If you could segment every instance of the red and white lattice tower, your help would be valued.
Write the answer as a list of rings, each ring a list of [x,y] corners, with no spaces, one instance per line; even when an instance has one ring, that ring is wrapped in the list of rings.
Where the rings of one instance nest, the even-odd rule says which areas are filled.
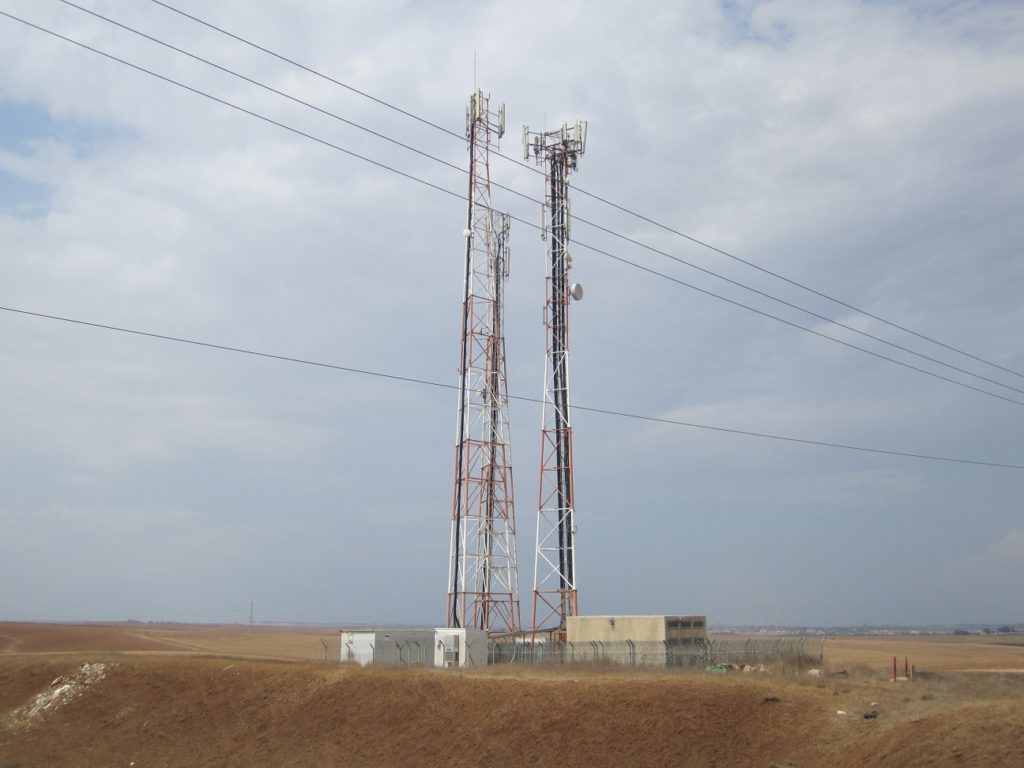
[[[582,298],[582,289],[568,280],[572,262],[568,249],[570,236],[569,179],[585,149],[586,122],[554,131],[531,134],[525,126],[523,132],[524,154],[527,159],[532,154],[545,169],[546,184],[545,215],[542,235],[548,239],[548,269],[544,318],[547,342],[544,387],[540,478],[532,614],[532,631],[552,630],[557,638],[565,639],[566,617],[578,614],[575,545],[575,509],[569,375],[569,298]]]
[[[460,375],[446,626],[515,633],[521,628],[516,556],[515,523],[503,317],[503,285],[508,276],[509,215],[496,214],[491,207],[489,152],[504,132],[504,106],[492,113],[488,98],[478,89],[470,99],[466,130],[470,153],[469,203],[467,227]]]

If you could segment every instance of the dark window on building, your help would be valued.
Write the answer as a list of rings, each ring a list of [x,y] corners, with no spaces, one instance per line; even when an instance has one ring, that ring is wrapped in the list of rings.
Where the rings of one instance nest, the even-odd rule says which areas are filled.
[[[669,629],[691,628],[692,624],[691,621],[685,620],[677,620],[669,620],[667,624]],[[700,624],[696,625],[700,627]]]

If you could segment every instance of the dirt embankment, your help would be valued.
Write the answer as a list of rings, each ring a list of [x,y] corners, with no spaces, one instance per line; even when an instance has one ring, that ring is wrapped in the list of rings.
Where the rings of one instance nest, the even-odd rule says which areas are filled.
[[[795,682],[784,678],[580,670],[455,673],[436,670],[364,669],[218,659],[122,656],[70,658],[16,657],[0,658],[0,766],[283,766],[446,766],[523,765],[568,768],[606,766],[787,766],[954,765],[1019,766],[1024,717],[1024,698],[1013,684],[994,697],[965,699],[954,690],[870,685]],[[77,680],[81,683],[55,707],[40,707],[38,697]],[[103,675],[81,675],[80,663],[103,664]],[[880,716],[866,721],[861,710],[874,703]]]

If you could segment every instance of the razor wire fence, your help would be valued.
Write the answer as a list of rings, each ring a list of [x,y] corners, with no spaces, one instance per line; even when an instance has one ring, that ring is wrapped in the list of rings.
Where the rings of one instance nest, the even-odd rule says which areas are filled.
[[[783,661],[802,662],[818,661],[821,657],[823,638],[803,636],[786,636],[759,638],[725,636],[712,638],[694,638],[685,644],[670,641],[574,642],[557,641],[527,642],[520,640],[491,640],[485,645],[466,642],[460,651],[466,658],[460,663],[437,662],[434,651],[435,643],[428,638],[378,641],[361,652],[342,646],[341,661],[404,666],[458,666],[540,664],[560,665],[605,663],[639,667],[692,667],[723,663],[739,666],[755,666]]]
[[[366,664],[400,666],[435,666],[454,667],[479,666],[489,663],[488,649],[491,643],[465,641],[458,647],[439,645],[431,636],[417,639],[378,638],[374,643],[357,645],[342,642],[340,657],[341,662],[352,662],[362,665]]]
[[[736,637],[726,636],[707,639],[710,660],[714,662],[741,663],[749,664],[781,659],[806,660],[821,660],[824,637],[799,635],[801,636],[749,637]]]
[[[741,666],[767,663],[785,659],[798,660],[820,657],[820,642],[804,636],[788,636],[768,638],[741,638],[725,637],[693,640],[691,644],[681,645],[670,641],[576,642],[545,642],[541,643],[509,642],[491,642],[488,647],[488,664],[567,664],[612,663],[630,666],[689,667],[719,663],[727,663]]]

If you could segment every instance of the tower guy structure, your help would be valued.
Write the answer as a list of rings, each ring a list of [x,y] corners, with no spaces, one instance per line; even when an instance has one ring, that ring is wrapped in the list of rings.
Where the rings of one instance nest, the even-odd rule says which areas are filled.
[[[490,109],[490,98],[478,90],[471,96],[466,125],[469,154],[469,203],[467,220],[457,426],[446,623],[448,627],[483,629],[495,632],[517,632],[521,628],[516,555],[515,523],[504,333],[503,287],[509,273],[509,216],[492,211],[489,154],[504,132],[504,105],[496,113]]]
[[[523,126],[524,159],[532,155],[545,170],[546,194],[544,205],[542,235],[548,242],[548,268],[544,317],[547,346],[544,385],[539,495],[532,612],[532,631],[551,630],[564,639],[567,617],[578,613],[575,547],[575,508],[569,374],[569,298],[582,299],[582,289],[568,280],[572,262],[568,247],[570,236],[569,179],[586,147],[586,122],[566,126],[554,131],[533,133]]]

